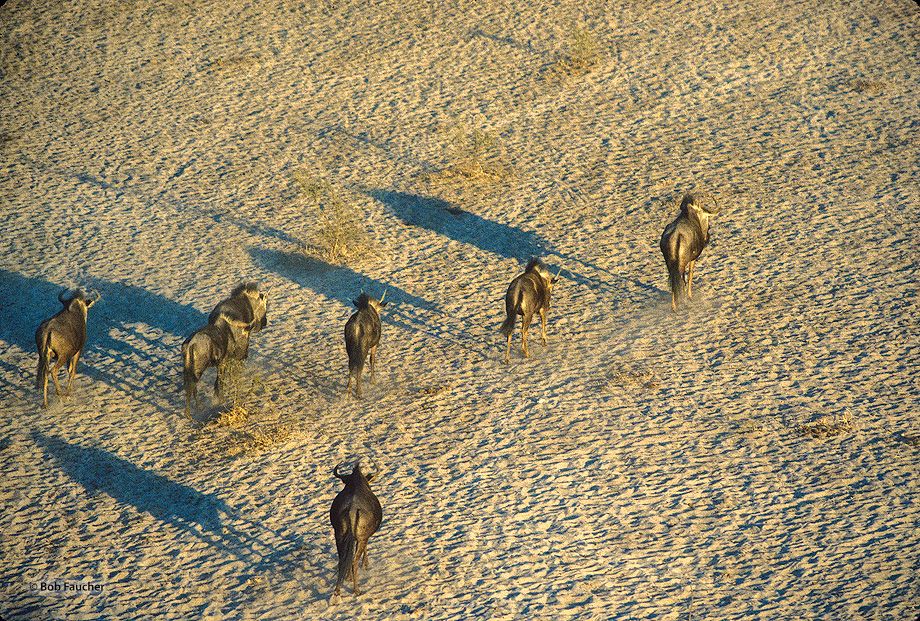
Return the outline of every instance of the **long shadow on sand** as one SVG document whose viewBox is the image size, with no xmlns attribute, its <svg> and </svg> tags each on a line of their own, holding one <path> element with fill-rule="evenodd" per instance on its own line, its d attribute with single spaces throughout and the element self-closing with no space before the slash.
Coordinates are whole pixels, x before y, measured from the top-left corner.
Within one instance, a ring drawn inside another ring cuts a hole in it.
<svg viewBox="0 0 920 621">
<path fill-rule="evenodd" d="M 386 301 L 398 304 L 406 304 L 422 310 L 437 311 L 437 306 L 429 301 L 410 293 L 392 284 L 368 277 L 347 267 L 333 265 L 319 259 L 294 252 L 286 252 L 257 248 L 250 248 L 251 257 L 261 266 L 273 271 L 297 284 L 307 288 L 330 301 L 339 303 L 347 307 L 351 307 L 351 301 L 363 291 L 378 298 L 386 291 Z"/>
<path fill-rule="evenodd" d="M 441 199 L 381 189 L 369 189 L 365 192 L 372 198 L 390 207 L 396 217 L 408 226 L 419 226 L 454 240 L 470 244 L 490 253 L 509 258 L 526 260 L 530 257 L 541 257 L 551 254 L 547 243 L 539 234 L 513 226 L 501 224 L 463 210 L 449 202 Z"/>
<path fill-rule="evenodd" d="M 250 252 L 254 260 L 260 265 L 322 296 L 331 302 L 340 304 L 349 311 L 353 310 L 352 301 L 363 291 L 378 297 L 386 291 L 387 308 L 380 318 L 383 323 L 426 334 L 433 338 L 441 339 L 446 338 L 437 331 L 449 318 L 438 305 L 408 292 L 395 285 L 363 275 L 347 267 L 332 265 L 316 258 L 300 254 L 256 248 L 251 248 Z M 480 345 L 483 349 L 482 356 L 487 358 L 488 341 L 480 338 L 481 342 L 470 351 L 478 352 Z"/>
<path fill-rule="evenodd" d="M 95 289 L 102 295 L 100 301 L 89 310 L 87 346 L 103 348 L 122 348 L 125 344 L 112 342 L 109 331 L 114 325 L 130 323 L 144 323 L 156 330 L 181 337 L 207 322 L 207 315 L 188 305 L 184 305 L 136 286 L 90 278 L 83 286 L 84 290 Z M 12 294 L 13 302 L 7 301 L 10 309 L 3 308 L 5 321 L 0 324 L 0 338 L 27 351 L 35 349 L 34 334 L 40 322 L 56 313 L 62 308 L 56 296 L 69 287 L 38 278 L 32 278 L 0 268 L 0 284 L 8 294 Z"/>
<path fill-rule="evenodd" d="M 272 559 L 290 551 L 276 549 L 245 532 L 268 531 L 265 527 L 242 518 L 236 510 L 214 494 L 202 493 L 187 485 L 177 483 L 164 476 L 142 469 L 127 461 L 102 450 L 70 443 L 58 437 L 32 432 L 32 438 L 74 482 L 80 485 L 90 494 L 105 493 L 117 502 L 130 506 L 178 529 L 193 535 L 223 551 L 244 560 L 258 559 L 258 563 L 269 565 Z M 288 547 L 296 544 L 288 541 Z"/>
<path fill-rule="evenodd" d="M 133 285 L 95 279 L 90 279 L 82 285 L 84 289 L 96 289 L 103 297 L 89 310 L 87 322 L 87 342 L 77 371 L 105 383 L 126 388 L 137 398 L 161 409 L 163 404 L 146 398 L 151 380 L 149 373 L 129 361 L 154 359 L 145 366 L 152 366 L 165 377 L 178 374 L 179 349 L 175 350 L 174 365 L 172 352 L 165 351 L 161 335 L 173 335 L 166 341 L 177 341 L 207 322 L 207 316 L 196 309 Z M 0 284 L 9 295 L 2 310 L 4 319 L 0 324 L 0 339 L 25 351 L 37 353 L 34 337 L 38 324 L 63 308 L 56 298 L 66 286 L 0 269 Z M 150 330 L 139 329 L 131 324 L 142 324 Z"/>
<path fill-rule="evenodd" d="M 475 246 L 484 251 L 500 256 L 519 260 L 522 264 L 532 257 L 542 257 L 554 272 L 560 267 L 565 268 L 562 277 L 590 289 L 597 289 L 611 286 L 611 282 L 603 280 L 598 276 L 587 276 L 577 266 L 586 267 L 588 272 L 607 277 L 619 285 L 624 279 L 599 266 L 552 248 L 550 243 L 536 233 L 513 226 L 492 221 L 463 210 L 449 202 L 441 199 L 382 189 L 364 189 L 367 195 L 391 208 L 394 215 L 407 225 L 421 227 L 457 241 Z M 637 281 L 631 284 L 659 294 L 659 288 Z M 557 259 L 556 265 L 551 265 L 551 256 Z"/>
</svg>

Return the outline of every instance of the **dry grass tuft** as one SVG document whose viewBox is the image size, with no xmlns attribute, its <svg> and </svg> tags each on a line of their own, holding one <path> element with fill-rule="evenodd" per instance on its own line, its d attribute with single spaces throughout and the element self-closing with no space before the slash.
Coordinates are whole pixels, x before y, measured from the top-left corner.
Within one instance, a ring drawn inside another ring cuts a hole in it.
<svg viewBox="0 0 920 621">
<path fill-rule="evenodd" d="M 660 390 L 662 381 L 655 372 L 650 369 L 645 368 L 635 369 L 629 369 L 623 366 L 620 366 L 608 374 L 605 388 L 612 389 L 617 388 L 624 389 L 637 387 L 646 390 Z"/>
<path fill-rule="evenodd" d="M 490 185 L 503 182 L 516 176 L 513 167 L 505 161 L 501 154 L 501 143 L 495 136 L 488 132 L 477 129 L 469 129 L 465 124 L 457 122 L 446 126 L 439 130 L 444 134 L 445 150 L 444 164 L 435 169 L 423 173 L 422 178 L 430 184 L 448 184 L 458 182 Z"/>
<path fill-rule="evenodd" d="M 197 448 L 201 453 L 222 458 L 230 458 L 242 455 L 254 455 L 284 442 L 290 435 L 293 426 L 281 420 L 281 415 L 264 402 L 264 385 L 258 374 L 249 372 L 243 361 L 225 361 L 218 370 L 227 407 L 223 409 L 200 430 L 197 440 Z"/>
<path fill-rule="evenodd" d="M 852 87 L 857 91 L 862 92 L 882 92 L 886 86 L 885 83 L 881 82 L 865 80 L 853 80 L 851 83 Z"/>
<path fill-rule="evenodd" d="M 451 391 L 453 387 L 453 383 L 441 386 L 427 387 L 419 389 L 418 393 L 423 396 L 435 396 L 439 395 L 444 394 Z"/>
<path fill-rule="evenodd" d="M 552 69 L 553 75 L 562 80 L 582 77 L 592 71 L 600 60 L 599 46 L 593 35 L 585 29 L 576 26 L 572 28 L 566 50 L 558 54 L 556 61 Z"/>
<path fill-rule="evenodd" d="M 852 416 L 848 413 L 841 416 L 824 416 L 812 423 L 803 424 L 795 426 L 795 431 L 802 435 L 806 435 L 816 439 L 823 439 L 844 433 L 854 431 L 856 428 L 852 420 Z"/>
<path fill-rule="evenodd" d="M 920 435 L 912 435 L 902 432 L 897 434 L 896 440 L 901 443 L 914 447 L 920 447 Z"/>
<path fill-rule="evenodd" d="M 347 262 L 372 250 L 372 243 L 364 228 L 360 225 L 361 215 L 355 207 L 345 202 L 337 191 L 325 180 L 312 177 L 304 170 L 298 169 L 293 173 L 293 177 L 311 199 L 314 211 L 309 220 L 318 223 L 312 234 L 307 235 L 311 242 L 304 243 L 304 250 L 316 254 L 332 263 Z"/>
</svg>

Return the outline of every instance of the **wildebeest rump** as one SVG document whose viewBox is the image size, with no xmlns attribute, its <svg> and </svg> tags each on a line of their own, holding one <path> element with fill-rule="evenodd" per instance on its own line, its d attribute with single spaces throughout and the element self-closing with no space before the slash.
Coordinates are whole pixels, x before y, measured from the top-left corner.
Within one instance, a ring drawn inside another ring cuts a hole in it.
<svg viewBox="0 0 920 621">
<path fill-rule="evenodd" d="M 353 376 L 357 379 L 355 393 L 356 398 L 361 399 L 361 375 L 365 364 L 365 360 L 369 353 L 371 374 L 373 378 L 375 371 L 375 357 L 381 334 L 380 310 L 388 304 L 384 301 L 386 291 L 379 301 L 369 297 L 366 293 L 362 293 L 353 303 L 358 309 L 347 321 L 344 331 L 345 344 L 349 362 L 349 377 L 345 392 L 348 396 Z"/>
<path fill-rule="evenodd" d="M 70 298 L 64 299 L 65 290 L 58 295 L 58 300 L 65 306 L 56 315 L 41 322 L 36 331 L 35 338 L 39 356 L 36 381 L 36 388 L 43 391 L 43 407 L 47 407 L 47 385 L 49 372 L 54 381 L 57 395 L 61 397 L 61 390 L 57 375 L 61 367 L 67 364 L 69 377 L 67 390 L 68 394 L 72 389 L 78 361 L 86 341 L 87 333 L 87 311 L 101 297 L 97 291 L 94 299 L 88 299 L 79 288 Z M 54 366 L 49 370 L 50 359 L 56 359 Z"/>
<path fill-rule="evenodd" d="M 533 258 L 527 265 L 525 272 L 514 279 L 509 286 L 505 296 L 506 318 L 500 329 L 501 333 L 508 338 L 504 363 L 509 364 L 511 343 L 516 318 L 519 314 L 522 318 L 522 349 L 524 356 L 528 358 L 527 334 L 533 314 L 538 311 L 541 317 L 542 343 L 546 346 L 546 317 L 550 304 L 552 288 L 558 281 L 558 274 L 553 278 L 544 264 L 539 259 Z"/>
<path fill-rule="evenodd" d="M 366 570 L 368 566 L 367 555 L 368 540 L 378 529 L 382 520 L 382 509 L 379 501 L 368 484 L 379 474 L 379 468 L 375 467 L 375 471 L 366 477 L 361 469 L 360 463 L 356 463 L 351 473 L 346 475 L 339 472 L 340 464 L 334 468 L 333 474 L 345 483 L 345 488 L 338 493 L 333 502 L 330 512 L 330 518 L 334 531 L 339 562 L 334 594 L 338 595 L 342 584 L 350 572 L 355 595 L 359 594 L 357 572 L 362 559 Z"/>
<path fill-rule="evenodd" d="M 678 299 L 683 293 L 688 299 L 692 298 L 692 281 L 695 262 L 709 242 L 710 217 L 718 213 L 719 208 L 713 196 L 692 193 L 683 196 L 678 217 L 666 226 L 661 237 L 660 246 L 667 267 L 671 294 L 671 310 L 676 312 Z M 708 209 L 703 205 L 706 198 L 712 201 L 716 209 Z"/>
<path fill-rule="evenodd" d="M 209 324 L 201 328 L 188 337 L 182 344 L 183 380 L 186 402 L 185 411 L 186 417 L 190 413 L 191 401 L 194 397 L 196 408 L 199 404 L 197 385 L 207 367 L 216 367 L 229 358 L 228 353 L 236 342 L 235 333 L 248 338 L 249 332 L 253 330 L 258 320 L 246 323 L 220 315 L 214 324 Z M 220 397 L 220 375 L 219 372 L 214 386 L 215 396 Z"/>
</svg>

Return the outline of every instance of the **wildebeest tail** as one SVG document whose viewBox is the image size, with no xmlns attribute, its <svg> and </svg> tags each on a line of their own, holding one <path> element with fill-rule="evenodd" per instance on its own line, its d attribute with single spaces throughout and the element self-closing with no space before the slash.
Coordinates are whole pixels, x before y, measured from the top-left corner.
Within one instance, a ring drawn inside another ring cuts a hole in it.
<svg viewBox="0 0 920 621">
<path fill-rule="evenodd" d="M 359 511 L 356 509 L 349 514 L 349 523 L 342 541 L 342 546 L 339 550 L 339 557 L 338 574 L 336 586 L 340 585 L 345 581 L 349 574 L 355 560 L 355 555 L 357 543 L 355 535 L 358 523 Z"/>
<path fill-rule="evenodd" d="M 669 284 L 672 295 L 676 297 L 682 294 L 684 287 L 684 281 L 681 273 L 679 264 L 681 253 L 681 245 L 682 237 L 678 234 L 676 237 L 674 253 L 671 260 L 667 262 L 669 280 Z"/>
<path fill-rule="evenodd" d="M 362 350 L 360 342 L 353 343 L 349 341 L 346 344 L 346 349 L 349 360 L 349 372 L 359 371 L 363 371 L 365 360 L 362 354 Z"/>
<path fill-rule="evenodd" d="M 195 392 L 197 381 L 194 370 L 193 349 L 191 341 L 187 341 L 182 345 L 183 381 L 184 387 L 187 400 L 191 399 L 191 395 Z"/>
<path fill-rule="evenodd" d="M 520 304 L 522 293 L 519 287 L 514 290 L 514 298 L 510 301 L 506 294 L 506 318 L 500 328 L 501 334 L 506 337 L 510 336 L 513 332 L 517 314 L 516 309 Z"/>
<path fill-rule="evenodd" d="M 503 336 L 507 337 L 513 332 L 516 315 L 512 313 L 508 314 L 506 319 L 501 326 L 500 330 Z"/>
<path fill-rule="evenodd" d="M 36 376 L 36 389 L 42 390 L 46 382 L 49 370 L 49 363 L 51 355 L 50 344 L 51 330 L 49 329 L 42 334 L 39 346 L 39 358 Z"/>
</svg>

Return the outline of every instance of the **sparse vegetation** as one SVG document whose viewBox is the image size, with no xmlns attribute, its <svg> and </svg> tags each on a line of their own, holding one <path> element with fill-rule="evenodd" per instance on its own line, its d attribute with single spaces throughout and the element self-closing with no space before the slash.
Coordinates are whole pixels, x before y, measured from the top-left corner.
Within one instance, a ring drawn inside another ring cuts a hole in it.
<svg viewBox="0 0 920 621">
<path fill-rule="evenodd" d="M 799 434 L 809 436 L 815 439 L 823 439 L 855 430 L 855 426 L 849 413 L 839 416 L 823 416 L 816 421 L 805 424 L 798 425 L 794 428 Z"/>
<path fill-rule="evenodd" d="M 636 387 L 648 390 L 657 390 L 661 388 L 661 380 L 654 371 L 645 368 L 634 370 L 626 368 L 621 366 L 609 373 L 607 379 L 605 388 L 621 388 Z"/>
<path fill-rule="evenodd" d="M 599 46 L 593 35 L 586 29 L 576 26 L 571 30 L 566 49 L 558 55 L 552 72 L 559 78 L 563 79 L 570 78 L 577 78 L 585 75 L 591 71 L 599 61 Z"/>
<path fill-rule="evenodd" d="M 313 218 L 309 219 L 317 223 L 315 229 L 307 236 L 310 241 L 305 243 L 305 250 L 312 249 L 323 258 L 333 263 L 346 262 L 371 249 L 371 243 L 368 235 L 359 223 L 360 217 L 355 208 L 347 203 L 328 181 L 312 177 L 304 170 L 298 169 L 293 173 L 293 177 L 310 198 L 313 209 Z"/>
<path fill-rule="evenodd" d="M 880 92 L 884 90 L 885 84 L 881 82 L 865 80 L 853 80 L 851 83 L 854 89 L 860 92 L 870 91 L 871 92 Z"/>
<path fill-rule="evenodd" d="M 441 182 L 458 179 L 467 181 L 492 182 L 502 181 L 514 175 L 513 169 L 501 156 L 501 144 L 497 137 L 490 133 L 476 128 L 470 129 L 466 124 L 458 122 L 442 128 L 447 153 L 444 165 L 437 169 L 425 173 L 425 179 L 429 182 Z"/>
<path fill-rule="evenodd" d="M 222 386 L 225 405 L 200 431 L 198 442 L 200 450 L 221 457 L 232 457 L 242 454 L 254 454 L 283 442 L 290 435 L 291 427 L 282 422 L 280 414 L 263 402 L 264 384 L 260 375 L 249 370 L 243 361 L 227 360 L 218 367 L 219 380 Z"/>
</svg>

